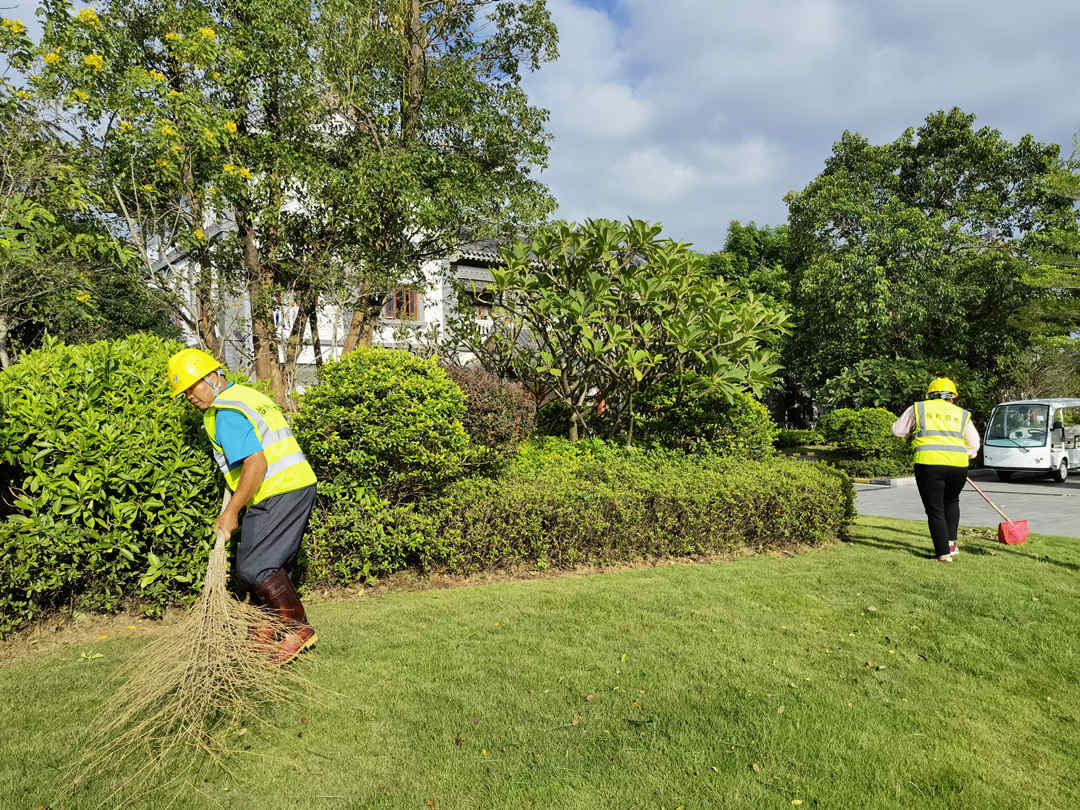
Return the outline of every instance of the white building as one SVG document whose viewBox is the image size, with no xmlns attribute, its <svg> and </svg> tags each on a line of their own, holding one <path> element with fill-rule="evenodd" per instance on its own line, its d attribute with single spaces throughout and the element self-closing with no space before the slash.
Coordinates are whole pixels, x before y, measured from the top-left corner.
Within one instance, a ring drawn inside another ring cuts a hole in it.
<svg viewBox="0 0 1080 810">
<path fill-rule="evenodd" d="M 372 345 L 423 352 L 434 337 L 443 336 L 447 316 L 458 306 L 470 308 L 482 327 L 490 325 L 490 307 L 481 292 L 492 280 L 489 268 L 499 260 L 494 239 L 464 244 L 445 258 L 428 260 L 421 266 L 423 286 L 398 289 L 387 295 L 379 322 L 372 334 Z M 225 363 L 230 369 L 251 372 L 253 355 L 249 301 L 246 291 L 238 290 L 222 294 L 217 333 L 225 338 Z M 324 362 L 341 358 L 353 311 L 346 306 L 321 298 L 316 317 L 321 357 Z M 186 251 L 178 250 L 165 257 L 153 268 L 156 274 L 169 277 L 169 288 L 181 298 L 191 316 L 198 312 L 194 281 L 199 268 Z M 296 366 L 296 385 L 302 387 L 314 379 L 316 356 L 310 330 L 305 327 Z M 297 314 L 297 308 L 285 294 L 273 313 L 279 336 L 279 359 L 284 362 L 284 347 Z M 235 229 L 231 222 L 205 229 L 208 241 L 220 238 Z M 199 338 L 187 324 L 181 323 L 184 343 L 199 346 Z M 459 355 L 461 362 L 468 362 L 472 355 Z M 462 299 L 459 303 L 455 290 L 461 290 Z"/>
</svg>

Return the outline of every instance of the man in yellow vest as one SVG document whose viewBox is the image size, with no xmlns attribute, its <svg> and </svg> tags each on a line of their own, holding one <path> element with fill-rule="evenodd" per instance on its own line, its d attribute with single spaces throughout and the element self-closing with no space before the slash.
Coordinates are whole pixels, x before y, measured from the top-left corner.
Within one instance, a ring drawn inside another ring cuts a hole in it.
<svg viewBox="0 0 1080 810">
<path fill-rule="evenodd" d="M 184 393 L 189 403 L 203 411 L 203 425 L 211 443 L 215 459 L 232 493 L 213 527 L 228 536 L 237 528 L 240 511 L 246 507 L 236 558 L 238 576 L 250 587 L 255 600 L 274 613 L 289 630 L 277 645 L 269 624 L 257 630 L 253 641 L 269 649 L 273 664 L 283 665 L 317 642 L 315 630 L 310 626 L 290 575 L 316 499 L 316 478 L 281 411 L 271 399 L 253 388 L 226 381 L 220 363 L 208 353 L 190 347 L 174 354 L 168 361 L 168 375 L 173 397 Z"/>
<path fill-rule="evenodd" d="M 952 380 L 940 376 L 929 384 L 925 399 L 909 407 L 892 425 L 892 434 L 901 437 L 912 436 L 916 482 L 927 516 L 936 559 L 950 564 L 958 550 L 957 537 L 959 518 L 959 495 L 965 484 L 969 460 L 977 455 L 980 442 L 978 433 L 971 422 L 970 413 L 954 404 L 958 391 Z"/>
</svg>

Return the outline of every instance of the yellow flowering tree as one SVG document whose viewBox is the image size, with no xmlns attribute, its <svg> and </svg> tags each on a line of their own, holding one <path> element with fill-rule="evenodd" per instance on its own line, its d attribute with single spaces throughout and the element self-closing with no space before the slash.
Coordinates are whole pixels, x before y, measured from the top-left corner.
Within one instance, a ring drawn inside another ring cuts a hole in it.
<svg viewBox="0 0 1080 810">
<path fill-rule="evenodd" d="M 283 399 L 291 362 L 320 296 L 334 288 L 343 309 L 361 312 L 368 325 L 394 287 L 417 280 L 423 259 L 446 253 L 465 230 L 489 236 L 495 222 L 512 230 L 551 211 L 551 198 L 531 175 L 547 158 L 546 113 L 527 104 L 520 73 L 554 57 L 556 34 L 542 0 L 484 0 L 434 5 L 416 0 L 249 0 L 236 4 L 202 0 L 106 0 L 94 9 L 75 10 L 67 0 L 50 0 L 45 7 L 43 40 L 34 44 L 24 67 L 38 75 L 33 92 L 62 104 L 99 152 L 107 196 L 114 200 L 119 228 L 143 256 L 147 271 L 172 298 L 177 315 L 215 353 L 222 349 L 221 294 L 241 289 L 249 301 L 247 324 L 253 369 Z M 194 282 L 175 286 L 181 268 L 169 259 L 179 247 L 195 261 Z M 291 293 L 299 309 L 291 324 L 275 324 L 280 296 Z M 194 288 L 194 303 L 181 292 Z"/>
</svg>

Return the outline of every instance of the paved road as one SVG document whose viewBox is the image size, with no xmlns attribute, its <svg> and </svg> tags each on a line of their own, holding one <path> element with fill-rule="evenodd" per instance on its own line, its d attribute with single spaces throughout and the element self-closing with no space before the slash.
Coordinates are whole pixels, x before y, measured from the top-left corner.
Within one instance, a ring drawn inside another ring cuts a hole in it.
<svg viewBox="0 0 1080 810">
<path fill-rule="evenodd" d="M 991 471 L 973 470 L 970 476 L 1012 520 L 1027 519 L 1031 531 L 1037 533 L 1080 537 L 1080 474 L 1073 474 L 1065 483 L 1057 484 L 1048 479 L 1019 475 L 1008 483 L 998 482 Z M 926 519 L 913 479 L 908 483 L 902 479 L 902 484 L 893 487 L 863 484 L 856 484 L 858 512 L 862 514 L 919 520 Z M 968 485 L 960 497 L 960 525 L 996 527 L 1002 518 Z"/>
</svg>

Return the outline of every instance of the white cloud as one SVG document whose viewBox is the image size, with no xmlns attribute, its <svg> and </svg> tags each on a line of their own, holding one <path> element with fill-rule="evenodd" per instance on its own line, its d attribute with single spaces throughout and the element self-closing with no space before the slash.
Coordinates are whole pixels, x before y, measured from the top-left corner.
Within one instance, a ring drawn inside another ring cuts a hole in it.
<svg viewBox="0 0 1080 810">
<path fill-rule="evenodd" d="M 548 171 L 542 176 L 560 200 L 560 217 L 634 216 L 663 221 L 667 234 L 711 250 L 720 248 L 730 219 L 776 225 L 786 219 L 785 192 L 805 186 L 820 171 L 833 143 L 845 129 L 859 131 L 875 142 L 890 141 L 934 111 L 959 106 L 1014 140 L 1025 134 L 1071 148 L 1072 134 L 1080 128 L 1080 85 L 1075 84 L 1074 32 L 1080 28 L 1080 4 L 1029 0 L 1022 9 L 1002 0 L 914 0 L 904 3 L 868 3 L 863 0 L 761 0 L 731 4 L 710 0 L 615 0 L 611 14 L 583 6 L 584 0 L 550 0 L 549 6 L 560 30 L 562 59 L 527 80 L 531 100 L 552 110 L 550 129 L 555 137 Z"/>
</svg>

